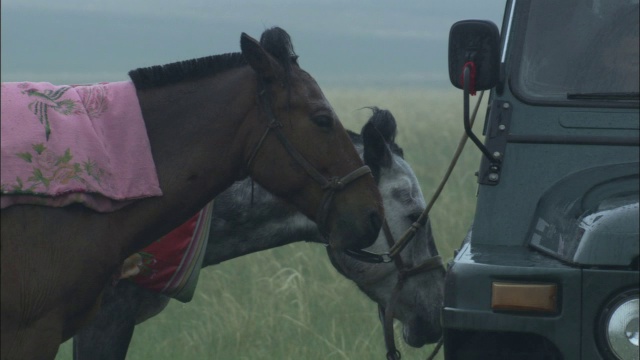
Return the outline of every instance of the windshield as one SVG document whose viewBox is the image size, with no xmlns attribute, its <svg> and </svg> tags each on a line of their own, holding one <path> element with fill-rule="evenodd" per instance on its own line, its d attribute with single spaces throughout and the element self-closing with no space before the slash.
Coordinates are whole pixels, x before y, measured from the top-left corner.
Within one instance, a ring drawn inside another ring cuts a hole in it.
<svg viewBox="0 0 640 360">
<path fill-rule="evenodd" d="M 524 32 L 524 39 L 519 35 L 521 61 L 515 75 L 513 84 L 518 93 L 533 100 L 572 101 L 576 99 L 589 100 L 637 100 L 640 88 L 639 71 L 639 15 L 638 1 L 622 0 L 574 0 L 566 1 L 545 0 L 532 1 L 528 8 L 521 6 L 519 11 L 520 23 L 518 34 Z"/>
</svg>

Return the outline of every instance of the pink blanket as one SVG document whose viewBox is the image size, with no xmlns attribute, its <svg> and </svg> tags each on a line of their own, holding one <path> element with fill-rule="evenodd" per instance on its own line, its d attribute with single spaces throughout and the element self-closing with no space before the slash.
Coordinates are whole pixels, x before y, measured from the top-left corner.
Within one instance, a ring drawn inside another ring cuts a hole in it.
<svg viewBox="0 0 640 360">
<path fill-rule="evenodd" d="M 135 89 L 131 82 L 103 83 L 85 86 L 57 86 L 47 83 L 1 83 L 1 151 L 0 155 L 1 177 L 1 209 L 16 204 L 35 204 L 51 206 L 62 206 L 79 202 L 95 210 L 103 212 L 116 210 L 136 199 L 162 195 L 159 185 L 146 131 Z"/>
</svg>

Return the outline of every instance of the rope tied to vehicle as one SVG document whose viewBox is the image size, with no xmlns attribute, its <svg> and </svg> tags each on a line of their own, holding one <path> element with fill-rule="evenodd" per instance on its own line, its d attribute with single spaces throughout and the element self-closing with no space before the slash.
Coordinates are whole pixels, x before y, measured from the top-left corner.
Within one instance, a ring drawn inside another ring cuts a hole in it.
<svg viewBox="0 0 640 360">
<path fill-rule="evenodd" d="M 401 357 L 400 351 L 396 348 L 393 331 L 393 314 L 399 295 L 401 289 L 404 284 L 406 279 L 415 274 L 442 266 L 442 259 L 440 255 L 435 256 L 430 258 L 419 266 L 412 268 L 406 268 L 399 255 L 421 227 L 425 225 L 428 220 L 428 216 L 432 207 L 440 195 L 452 172 L 461 154 L 468 137 L 466 133 L 462 135 L 455 153 L 443 178 L 427 206 L 418 219 L 409 227 L 398 241 L 394 242 L 386 221 L 383 225 L 383 229 L 390 246 L 388 254 L 388 258 L 395 262 L 398 272 L 398 280 L 392 292 L 387 308 L 381 305 L 378 306 L 379 315 L 382 321 L 385 344 L 387 351 L 386 356 L 388 360 L 399 360 Z M 443 338 L 441 337 L 426 360 L 433 360 L 443 345 Z M 475 106 L 470 123 L 472 125 L 475 119 L 485 91 L 482 91 Z"/>
<path fill-rule="evenodd" d="M 464 69 L 467 67 L 471 68 L 470 69 L 469 93 L 472 97 L 476 95 L 476 66 L 474 62 L 472 61 L 467 61 L 463 66 L 463 70 L 460 78 L 460 82 L 464 87 Z"/>
</svg>

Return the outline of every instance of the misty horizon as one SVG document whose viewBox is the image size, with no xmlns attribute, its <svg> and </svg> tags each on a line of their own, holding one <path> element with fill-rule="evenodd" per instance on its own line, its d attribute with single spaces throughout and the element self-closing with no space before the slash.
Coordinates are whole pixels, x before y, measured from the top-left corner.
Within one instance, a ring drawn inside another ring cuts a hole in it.
<svg viewBox="0 0 640 360">
<path fill-rule="evenodd" d="M 411 1 L 396 4 L 377 1 L 364 3 L 328 1 L 297 1 L 277 0 L 267 4 L 244 1 L 223 1 L 212 4 L 206 1 L 190 0 L 188 6 L 167 1 L 116 1 L 105 3 L 94 1 L 66 0 L 53 3 L 41 0 L 25 2 L 9 0 L 2 2 L 1 23 L 1 81 L 44 81 L 61 84 L 128 80 L 128 71 L 142 67 L 165 64 L 199 57 L 239 51 L 240 33 L 245 32 L 258 40 L 264 29 L 279 25 L 291 35 L 301 66 L 313 75 L 321 86 L 395 86 L 450 87 L 447 71 L 448 30 L 455 21 L 471 18 L 490 19 L 500 26 L 505 1 L 492 1 L 482 5 L 470 0 L 458 0 L 449 2 Z"/>
</svg>

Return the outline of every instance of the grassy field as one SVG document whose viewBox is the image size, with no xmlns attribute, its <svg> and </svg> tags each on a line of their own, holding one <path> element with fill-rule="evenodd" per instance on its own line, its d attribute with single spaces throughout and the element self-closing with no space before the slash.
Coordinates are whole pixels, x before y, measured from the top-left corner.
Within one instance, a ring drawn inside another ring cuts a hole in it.
<svg viewBox="0 0 640 360">
<path fill-rule="evenodd" d="M 385 359 L 384 343 L 376 305 L 362 294 L 353 283 L 343 277 L 333 268 L 321 246 L 303 243 L 298 243 L 244 257 L 205 269 L 201 274 L 198 289 L 192 302 L 185 304 L 173 301 L 163 313 L 137 327 L 130 347 L 128 359 L 363 359 Z M 327 96 L 347 128 L 358 132 L 369 116 L 371 111 L 359 109 L 368 105 L 391 110 L 398 123 L 398 143 L 404 148 L 406 157 L 419 178 L 426 200 L 430 199 L 448 165 L 463 132 L 462 119 L 462 94 L 456 91 L 441 92 L 406 88 L 402 89 L 368 90 L 325 89 Z M 456 169 L 431 213 L 432 224 L 440 253 L 447 262 L 464 237 L 473 215 L 475 201 L 476 179 L 474 175 L 480 156 L 472 144 L 468 144 Z M 407 347 L 402 340 L 400 326 L 396 323 L 396 340 L 405 360 L 424 359 L 431 350 L 432 346 L 416 349 Z M 62 346 L 56 360 L 71 359 L 71 340 Z M 484 117 L 484 105 L 478 115 Z"/>
</svg>

